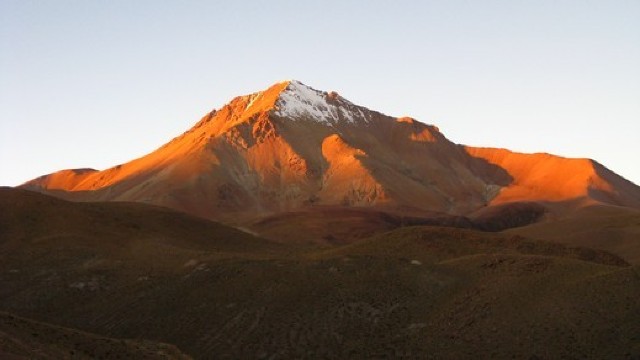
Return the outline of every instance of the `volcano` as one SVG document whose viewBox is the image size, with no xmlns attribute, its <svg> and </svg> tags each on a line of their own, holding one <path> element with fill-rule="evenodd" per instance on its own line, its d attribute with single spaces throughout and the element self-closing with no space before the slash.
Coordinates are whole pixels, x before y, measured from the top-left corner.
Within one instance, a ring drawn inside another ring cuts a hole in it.
<svg viewBox="0 0 640 360">
<path fill-rule="evenodd" d="M 266 90 L 235 98 L 220 109 L 207 114 L 189 130 L 146 156 L 102 171 L 87 169 L 64 170 L 29 181 L 21 187 L 72 200 L 89 201 L 136 201 L 165 206 L 210 219 L 244 219 L 319 206 L 374 208 L 389 212 L 440 213 L 465 216 L 490 212 L 494 207 L 523 202 L 539 204 L 546 209 L 554 210 L 598 204 L 640 208 L 640 188 L 595 161 L 588 159 L 570 159 L 548 154 L 521 154 L 502 149 L 468 147 L 452 143 L 437 128 L 408 117 L 395 118 L 352 103 L 337 93 L 316 90 L 298 81 L 292 80 L 274 84 Z"/>
</svg>

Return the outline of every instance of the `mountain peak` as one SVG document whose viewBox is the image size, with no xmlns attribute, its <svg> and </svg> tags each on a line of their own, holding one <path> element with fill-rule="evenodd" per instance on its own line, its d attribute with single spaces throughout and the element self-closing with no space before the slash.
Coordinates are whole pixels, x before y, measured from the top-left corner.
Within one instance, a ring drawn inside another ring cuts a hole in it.
<svg viewBox="0 0 640 360">
<path fill-rule="evenodd" d="M 275 114 L 280 117 L 294 119 L 294 120 L 305 119 L 327 124 L 331 124 L 341 120 L 345 120 L 350 123 L 354 122 L 356 117 L 365 117 L 361 109 L 339 95 L 335 92 L 328 92 L 315 89 L 297 80 L 288 80 L 278 84 L 285 85 L 278 97 L 275 103 Z"/>
<path fill-rule="evenodd" d="M 231 104 L 237 111 L 241 112 L 232 123 L 235 124 L 260 112 L 270 112 L 277 117 L 294 121 L 309 121 L 330 126 L 340 123 L 352 124 L 357 123 L 369 123 L 372 117 L 371 111 L 367 108 L 356 105 L 344 98 L 334 91 L 326 91 L 318 90 L 297 80 L 291 79 L 275 83 L 265 90 L 235 98 Z"/>
</svg>

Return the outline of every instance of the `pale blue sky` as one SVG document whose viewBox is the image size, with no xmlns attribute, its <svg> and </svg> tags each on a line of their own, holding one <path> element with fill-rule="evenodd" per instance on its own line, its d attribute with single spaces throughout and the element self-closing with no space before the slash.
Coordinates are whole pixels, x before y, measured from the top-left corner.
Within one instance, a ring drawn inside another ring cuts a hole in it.
<svg viewBox="0 0 640 360">
<path fill-rule="evenodd" d="M 63 1 L 0 0 L 0 185 L 16 185 L 40 175 L 65 168 L 91 167 L 102 169 L 142 156 L 191 127 L 201 116 L 238 95 L 258 91 L 279 80 L 294 78 L 321 90 L 335 90 L 356 103 L 396 116 L 407 115 L 438 126 L 455 143 L 501 147 L 527 152 L 548 152 L 566 156 L 593 158 L 638 184 L 640 179 L 640 1 L 512 1 L 195 1 L 89 0 Z"/>
</svg>

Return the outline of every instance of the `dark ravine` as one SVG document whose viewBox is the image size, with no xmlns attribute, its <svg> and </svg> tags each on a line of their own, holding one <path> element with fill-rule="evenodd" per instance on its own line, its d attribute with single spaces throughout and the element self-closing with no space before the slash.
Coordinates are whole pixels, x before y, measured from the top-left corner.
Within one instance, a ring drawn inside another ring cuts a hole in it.
<svg viewBox="0 0 640 360">
<path fill-rule="evenodd" d="M 408 211 L 404 213 L 396 212 L 388 212 L 366 208 L 316 207 L 306 209 L 302 211 L 286 212 L 263 217 L 248 224 L 246 228 L 262 236 L 276 241 L 298 243 L 305 242 L 310 243 L 347 244 L 378 233 L 408 226 L 434 226 L 476 230 L 488 232 L 498 232 L 519 227 L 535 224 L 543 218 L 548 211 L 543 205 L 536 203 L 511 203 L 485 209 L 478 212 L 471 217 L 441 213 Z M 296 229 L 305 229 L 304 234 L 300 234 Z"/>
</svg>

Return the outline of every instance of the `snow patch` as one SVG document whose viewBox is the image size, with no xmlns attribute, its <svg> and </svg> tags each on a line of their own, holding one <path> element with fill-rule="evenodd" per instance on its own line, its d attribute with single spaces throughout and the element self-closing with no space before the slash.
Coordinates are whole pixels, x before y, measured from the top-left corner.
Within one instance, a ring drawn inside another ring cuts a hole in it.
<svg viewBox="0 0 640 360">
<path fill-rule="evenodd" d="M 245 110 L 248 110 L 254 103 L 257 100 L 261 97 L 263 93 L 262 92 L 258 92 L 247 96 L 247 100 L 248 100 Z"/>
<path fill-rule="evenodd" d="M 296 80 L 291 80 L 286 88 L 280 95 L 276 105 L 276 115 L 293 119 L 299 119 L 303 117 L 322 123 L 329 125 L 341 120 L 341 119 L 352 124 L 355 120 L 351 111 L 342 106 L 338 106 L 331 104 L 327 101 L 329 94 L 309 87 Z M 347 103 L 342 98 L 335 101 Z"/>
</svg>

